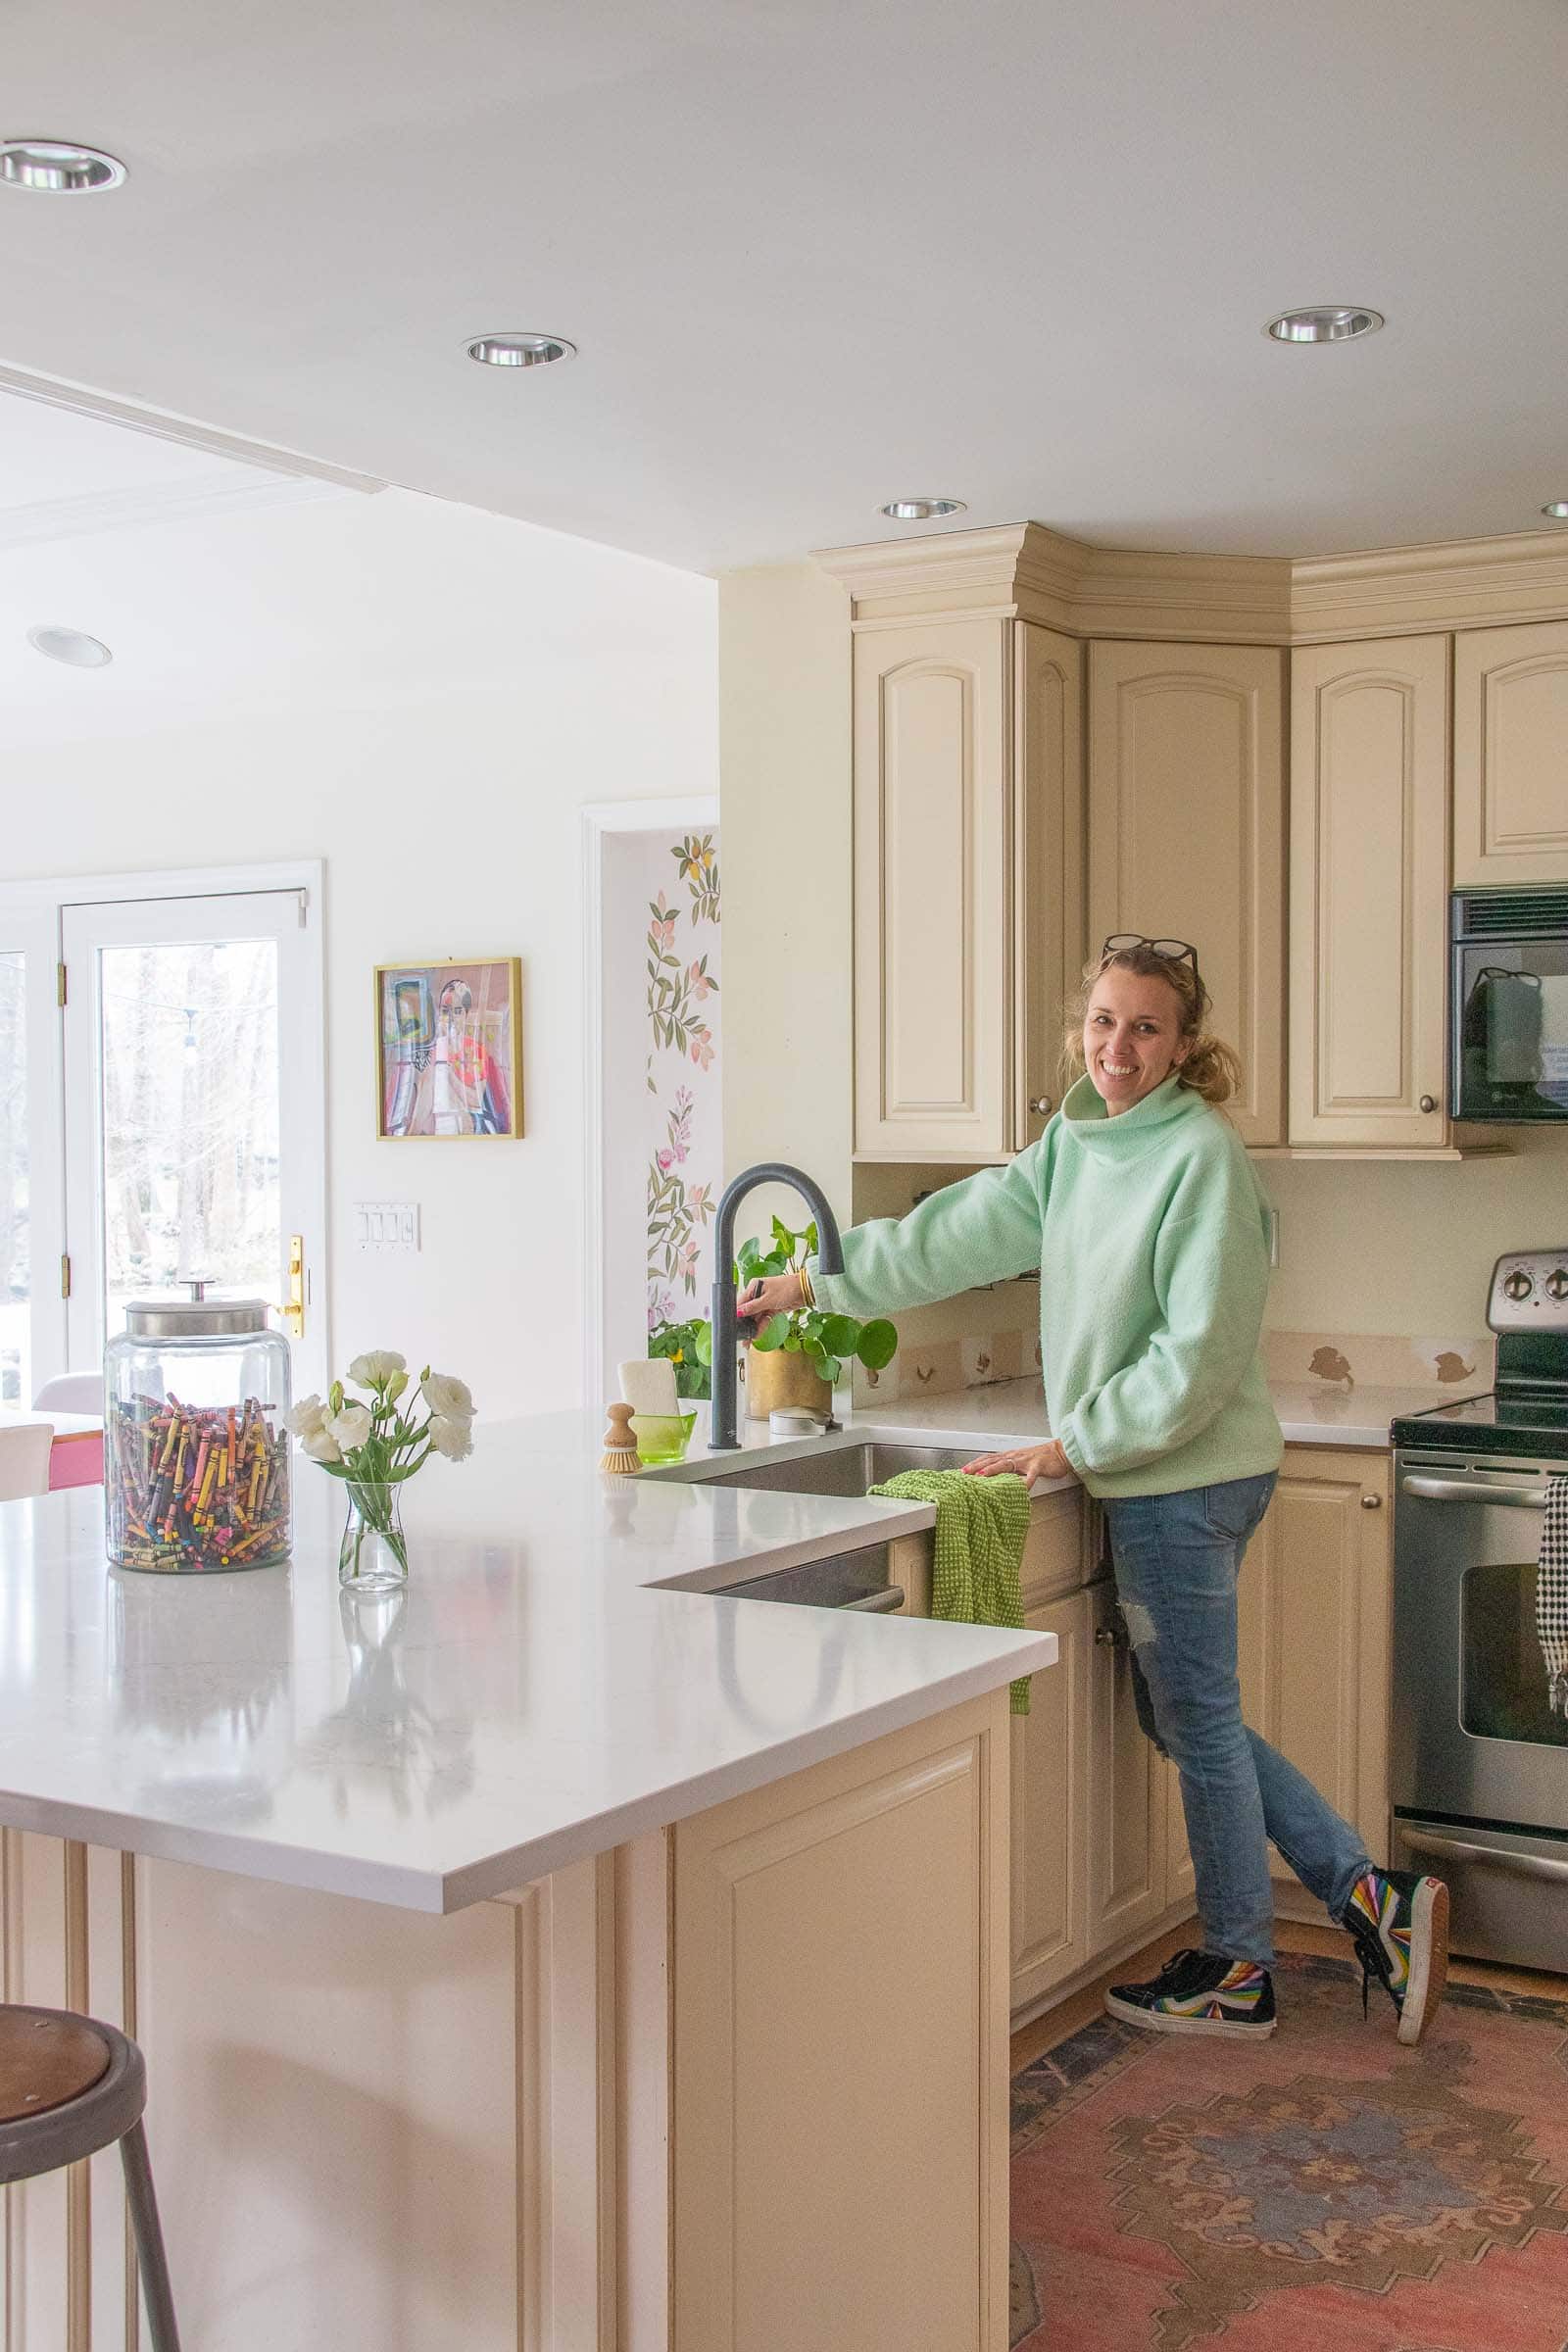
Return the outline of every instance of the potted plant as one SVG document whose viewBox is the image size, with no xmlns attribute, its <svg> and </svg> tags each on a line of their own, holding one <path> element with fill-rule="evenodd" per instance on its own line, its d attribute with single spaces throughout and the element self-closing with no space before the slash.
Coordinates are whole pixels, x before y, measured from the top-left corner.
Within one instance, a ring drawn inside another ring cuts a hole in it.
<svg viewBox="0 0 1568 2352">
<path fill-rule="evenodd" d="M 894 1324 L 882 1318 L 863 1323 L 853 1317 L 810 1307 L 773 1316 L 753 1337 L 745 1359 L 748 1415 L 761 1419 L 782 1405 L 799 1405 L 830 1418 L 833 1390 L 847 1361 L 855 1359 L 873 1372 L 887 1365 L 897 1350 L 898 1337 Z M 741 1288 L 755 1279 L 800 1271 L 818 1245 L 814 1222 L 798 1235 L 774 1217 L 771 1250 L 753 1239 L 742 1244 L 735 1272 Z"/>
<path fill-rule="evenodd" d="M 650 1332 L 647 1350 L 649 1357 L 668 1360 L 674 1365 L 677 1394 L 679 1397 L 705 1401 L 710 1397 L 711 1330 L 707 1318 L 693 1318 L 683 1322 L 661 1321 Z"/>
</svg>

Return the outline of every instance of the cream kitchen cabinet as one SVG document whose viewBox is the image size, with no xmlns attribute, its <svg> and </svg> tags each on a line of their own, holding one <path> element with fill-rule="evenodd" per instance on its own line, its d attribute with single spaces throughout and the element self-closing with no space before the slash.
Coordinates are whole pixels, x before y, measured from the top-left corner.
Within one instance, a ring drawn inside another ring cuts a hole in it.
<svg viewBox="0 0 1568 2352">
<path fill-rule="evenodd" d="M 1095 1604 L 1090 1592 L 1080 1590 L 1067 1597 L 1026 1612 L 1027 1629 L 1055 1633 L 1058 1643 L 1057 1666 L 1033 1680 L 1030 1714 L 1012 1718 L 1011 1839 L 1011 2005 L 1015 2011 L 1037 2001 L 1080 1971 L 1089 1959 L 1087 1856 L 1092 1833 L 1088 1784 L 1090 1685 Z"/>
<path fill-rule="evenodd" d="M 959 614 L 858 629 L 854 645 L 854 806 L 856 1028 L 855 1150 L 860 1158 L 973 1163 L 1005 1158 L 1038 1136 L 1054 1102 L 1063 986 L 1082 953 L 1080 895 L 1073 884 L 1081 854 L 1081 650 L 1076 641 L 1016 618 Z"/>
<path fill-rule="evenodd" d="M 1531 625 L 1460 631 L 1454 645 L 1453 876 L 1456 887 L 1568 883 L 1568 620 Z"/>
<path fill-rule="evenodd" d="M 1246 1090 L 1233 1110 L 1237 1126 L 1249 1145 L 1280 1146 L 1285 1133 L 1284 861 L 1284 654 L 1268 647 L 1097 641 L 1089 651 L 1088 930 L 1091 949 L 1112 932 L 1128 930 L 1193 942 L 1213 1002 L 1215 1029 L 1239 1049 Z"/>
<path fill-rule="evenodd" d="M 1245 1557 L 1239 1595 L 1239 1661 L 1244 1719 L 1301 1770 L 1341 1815 L 1358 1827 L 1372 1860 L 1388 1859 L 1390 1831 L 1388 1731 L 1391 1668 L 1392 1551 L 1391 1466 L 1388 1454 L 1289 1447 L 1273 1501 Z M 1169 1901 L 1194 1890 L 1177 1773 L 1166 1765 L 1168 1814 L 1167 1886 Z M 1270 1871 L 1291 1888 L 1287 1907 L 1310 1917 L 1315 1907 L 1283 1858 L 1270 1848 Z"/>
<path fill-rule="evenodd" d="M 1293 655 L 1290 920 L 1290 1142 L 1294 1148 L 1441 1150 L 1450 1143 L 1445 1108 L 1446 917 L 1448 879 L 1448 640 L 1437 635 L 1300 648 Z"/>
</svg>

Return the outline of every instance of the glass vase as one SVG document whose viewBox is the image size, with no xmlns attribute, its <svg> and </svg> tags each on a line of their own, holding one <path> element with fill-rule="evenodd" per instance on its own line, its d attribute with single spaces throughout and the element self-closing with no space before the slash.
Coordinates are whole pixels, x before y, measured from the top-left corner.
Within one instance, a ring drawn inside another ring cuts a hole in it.
<svg viewBox="0 0 1568 2352">
<path fill-rule="evenodd" d="M 382 1593 L 400 1589 L 408 1580 L 407 1541 L 400 1520 L 400 1483 L 344 1481 L 349 1506 L 339 1553 L 340 1587 L 349 1593 Z"/>
</svg>

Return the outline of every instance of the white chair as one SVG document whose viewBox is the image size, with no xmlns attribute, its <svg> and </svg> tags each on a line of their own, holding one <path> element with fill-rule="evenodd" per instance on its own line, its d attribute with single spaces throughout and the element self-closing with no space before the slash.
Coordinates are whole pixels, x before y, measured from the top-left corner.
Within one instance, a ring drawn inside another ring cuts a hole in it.
<svg viewBox="0 0 1568 2352">
<path fill-rule="evenodd" d="M 50 1456 L 54 1434 L 53 1424 L 42 1422 L 0 1428 L 0 1502 L 45 1494 L 49 1491 Z"/>
<path fill-rule="evenodd" d="M 104 1408 L 104 1387 L 101 1373 L 80 1373 L 54 1377 L 44 1383 L 32 1398 L 32 1410 L 39 1411 L 75 1412 L 102 1416 Z"/>
</svg>

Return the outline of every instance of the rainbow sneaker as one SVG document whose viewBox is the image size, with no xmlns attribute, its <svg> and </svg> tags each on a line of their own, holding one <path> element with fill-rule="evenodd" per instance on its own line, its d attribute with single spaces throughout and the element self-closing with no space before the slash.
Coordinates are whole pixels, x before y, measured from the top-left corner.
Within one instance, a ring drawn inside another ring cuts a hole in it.
<svg viewBox="0 0 1568 2352">
<path fill-rule="evenodd" d="M 1262 1966 L 1200 1950 L 1185 1949 L 1174 1954 L 1152 1982 L 1111 1986 L 1103 1997 L 1107 2013 L 1124 2022 L 1156 2033 L 1263 2038 L 1273 2034 L 1277 2020 L 1270 1971 Z"/>
<path fill-rule="evenodd" d="M 1417 2044 L 1438 2011 L 1445 1987 L 1448 1953 L 1448 1891 L 1439 1879 L 1414 1873 L 1381 1871 L 1369 1866 L 1355 1883 L 1342 1922 L 1354 1943 L 1363 1971 L 1363 2011 L 1374 1976 L 1388 1989 L 1398 2016 L 1397 2038 L 1402 2044 Z"/>
</svg>

